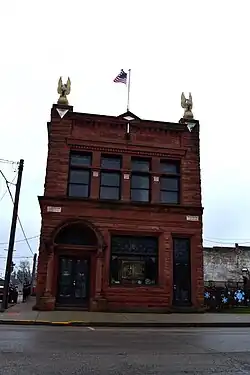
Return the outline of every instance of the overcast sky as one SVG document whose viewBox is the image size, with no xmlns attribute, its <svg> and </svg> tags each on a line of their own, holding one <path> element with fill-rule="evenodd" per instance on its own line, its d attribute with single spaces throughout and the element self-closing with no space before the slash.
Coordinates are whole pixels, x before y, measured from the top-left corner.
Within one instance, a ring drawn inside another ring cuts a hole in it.
<svg viewBox="0 0 250 375">
<path fill-rule="evenodd" d="M 43 194 L 47 147 L 47 133 L 46 124 L 49 119 L 51 106 L 57 101 L 57 84 L 59 76 L 70 76 L 72 83 L 72 92 L 69 99 L 75 111 L 113 115 L 119 115 L 126 110 L 126 90 L 123 84 L 114 84 L 113 79 L 121 69 L 131 69 L 131 111 L 142 118 L 157 120 L 178 122 L 183 113 L 180 103 L 181 91 L 192 92 L 195 118 L 200 120 L 201 142 L 202 191 L 204 211 L 204 236 L 206 245 L 215 245 L 219 243 L 250 242 L 250 204 L 249 193 L 250 181 L 249 164 L 250 90 L 249 17 L 250 1 L 221 1 L 136 0 L 118 1 L 100 0 L 58 1 L 11 0 L 1 2 L 0 23 L 1 47 L 0 69 L 1 73 L 0 100 L 1 119 L 0 158 L 15 161 L 24 158 L 25 162 L 19 214 L 28 238 L 40 234 L 40 213 L 37 196 Z M 12 213 L 12 204 L 8 194 L 0 202 L 0 275 L 3 271 L 7 245 Z M 22 256 L 31 257 L 31 252 L 24 241 L 15 244 L 16 263 Z M 0 167 L 10 181 L 16 176 L 12 165 L 0 163 Z M 6 189 L 4 181 L 0 177 L 0 200 Z M 38 245 L 37 239 L 30 239 L 33 252 L 37 251 Z M 24 240 L 18 224 L 16 240 Z"/>
</svg>

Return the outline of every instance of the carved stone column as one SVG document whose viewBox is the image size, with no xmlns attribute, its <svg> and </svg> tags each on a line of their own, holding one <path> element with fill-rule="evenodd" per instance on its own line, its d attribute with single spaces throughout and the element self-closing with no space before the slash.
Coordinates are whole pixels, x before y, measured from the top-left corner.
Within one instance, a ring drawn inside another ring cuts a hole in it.
<svg viewBox="0 0 250 375">
<path fill-rule="evenodd" d="M 95 290 L 95 294 L 94 298 L 91 302 L 91 311 L 106 311 L 107 309 L 107 302 L 103 294 L 103 278 L 104 254 L 102 249 L 98 251 L 96 259 L 96 269 Z"/>
<path fill-rule="evenodd" d="M 102 291 L 102 287 L 103 269 L 103 254 L 102 252 L 98 252 L 97 254 L 96 263 L 96 272 L 95 289 L 95 298 L 101 297 Z"/>
<path fill-rule="evenodd" d="M 37 303 L 35 307 L 36 310 L 50 311 L 55 309 L 55 296 L 52 295 L 53 284 L 54 266 L 54 247 L 47 243 L 45 244 L 46 248 L 47 257 L 46 272 L 46 276 L 44 292 L 42 296 L 38 297 Z"/>
<path fill-rule="evenodd" d="M 48 254 L 47 272 L 46 285 L 45 294 L 52 296 L 53 279 L 54 271 L 54 252 L 50 252 L 52 253 Z"/>
</svg>

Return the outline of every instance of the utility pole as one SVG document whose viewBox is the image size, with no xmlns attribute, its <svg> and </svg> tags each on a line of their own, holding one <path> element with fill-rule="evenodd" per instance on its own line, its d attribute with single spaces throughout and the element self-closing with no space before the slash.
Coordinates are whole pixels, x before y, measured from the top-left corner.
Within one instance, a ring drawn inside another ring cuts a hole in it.
<svg viewBox="0 0 250 375">
<path fill-rule="evenodd" d="M 31 296 L 33 293 L 34 284 L 36 272 L 36 265 L 37 255 L 35 252 L 33 259 L 32 275 L 31 280 Z"/>
<path fill-rule="evenodd" d="M 13 208 L 12 220 L 9 240 L 8 253 L 5 273 L 4 286 L 3 296 L 1 308 L 2 313 L 8 306 L 8 297 L 10 278 L 11 274 L 12 262 L 14 246 L 15 241 L 16 227 L 18 216 L 18 211 L 19 201 L 21 186 L 24 161 L 22 158 L 19 163 L 17 180 Z"/>
</svg>

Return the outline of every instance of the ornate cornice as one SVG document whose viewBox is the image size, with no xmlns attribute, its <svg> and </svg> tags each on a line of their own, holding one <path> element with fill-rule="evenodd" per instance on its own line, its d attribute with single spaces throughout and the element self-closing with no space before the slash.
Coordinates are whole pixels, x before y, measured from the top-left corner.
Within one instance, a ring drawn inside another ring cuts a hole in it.
<svg viewBox="0 0 250 375">
<path fill-rule="evenodd" d="M 73 149 L 78 150 L 93 151 L 126 154 L 150 157 L 175 157 L 180 158 L 184 156 L 187 150 L 186 148 L 182 148 L 180 147 L 176 148 L 170 147 L 163 149 L 163 146 L 158 147 L 154 145 L 154 150 L 158 148 L 159 151 L 150 151 L 150 146 L 145 144 L 127 145 L 117 142 L 118 143 L 112 142 L 115 147 L 110 147 L 110 142 L 100 141 L 101 144 L 97 145 L 98 141 L 92 144 L 89 141 L 86 145 L 86 140 L 82 140 L 73 138 L 67 138 L 66 140 L 67 146 Z M 144 148 L 145 150 L 141 149 Z"/>
<path fill-rule="evenodd" d="M 129 121 L 124 118 L 125 114 L 117 116 L 112 116 L 95 114 L 72 112 L 68 113 L 68 117 L 72 120 L 74 124 L 82 126 L 85 123 L 91 124 L 93 126 L 120 126 L 125 124 Z M 131 128 L 136 127 L 142 128 L 146 129 L 147 128 L 153 131 L 157 131 L 161 130 L 166 131 L 175 131 L 179 132 L 188 131 L 185 123 L 178 122 L 178 123 L 160 121 L 140 119 L 137 115 L 132 114 L 135 118 L 130 122 Z"/>
</svg>

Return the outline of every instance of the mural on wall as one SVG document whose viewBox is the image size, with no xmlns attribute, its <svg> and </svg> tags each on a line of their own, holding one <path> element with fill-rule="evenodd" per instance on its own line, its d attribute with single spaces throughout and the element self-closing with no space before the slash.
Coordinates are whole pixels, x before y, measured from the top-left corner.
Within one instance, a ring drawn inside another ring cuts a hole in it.
<svg viewBox="0 0 250 375">
<path fill-rule="evenodd" d="M 204 281 L 206 282 L 210 281 L 223 282 L 233 281 L 234 282 L 242 282 L 242 269 L 246 268 L 250 271 L 250 247 L 237 246 L 235 247 L 204 247 Z"/>
<path fill-rule="evenodd" d="M 250 247 L 244 247 L 236 245 L 235 247 L 220 247 L 204 248 L 204 279 L 205 283 L 204 296 L 204 306 L 211 311 L 224 311 L 225 309 L 244 306 L 249 308 L 250 304 L 250 280 L 249 276 L 250 266 Z"/>
</svg>

